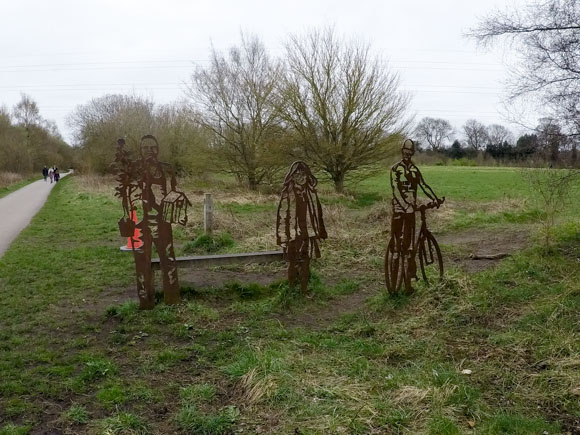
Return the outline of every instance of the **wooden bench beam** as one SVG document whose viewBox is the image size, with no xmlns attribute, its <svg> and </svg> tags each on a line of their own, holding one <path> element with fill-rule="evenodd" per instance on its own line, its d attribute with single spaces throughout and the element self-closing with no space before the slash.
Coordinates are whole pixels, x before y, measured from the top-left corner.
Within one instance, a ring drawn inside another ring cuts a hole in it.
<svg viewBox="0 0 580 435">
<path fill-rule="evenodd" d="M 180 257 L 176 259 L 178 268 L 217 266 L 238 264 L 267 263 L 282 261 L 284 260 L 283 251 L 268 251 L 264 252 L 245 253 L 233 254 L 207 255 L 200 256 Z M 151 266 L 153 270 L 160 270 L 160 260 L 157 258 L 151 260 Z"/>
</svg>

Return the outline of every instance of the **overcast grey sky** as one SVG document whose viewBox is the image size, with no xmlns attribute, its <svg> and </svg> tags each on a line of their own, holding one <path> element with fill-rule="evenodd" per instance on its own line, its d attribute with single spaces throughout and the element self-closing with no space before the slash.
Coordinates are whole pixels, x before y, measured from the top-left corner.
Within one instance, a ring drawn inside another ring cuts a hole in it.
<svg viewBox="0 0 580 435">
<path fill-rule="evenodd" d="M 358 0 L 299 0 L 279 2 L 272 0 L 163 0 L 0 0 L 3 20 L 0 32 L 0 104 L 11 108 L 20 98 L 21 91 L 28 94 L 38 102 L 42 117 L 56 121 L 66 140 L 71 140 L 71 133 L 65 118 L 80 104 L 109 93 L 134 93 L 152 98 L 155 102 L 164 103 L 183 98 L 184 85 L 195 66 L 207 63 L 211 43 L 219 51 L 239 42 L 241 31 L 259 35 L 273 55 L 281 55 L 285 38 L 291 33 L 301 33 L 313 27 L 333 26 L 340 35 L 362 39 L 400 75 L 402 88 L 412 93 L 412 111 L 418 120 L 425 116 L 446 118 L 459 130 L 466 119 L 475 118 L 487 124 L 498 123 L 509 125 L 502 115 L 503 83 L 507 77 L 504 57 L 510 57 L 499 50 L 487 52 L 477 49 L 474 41 L 464 38 L 463 33 L 477 24 L 478 19 L 496 7 L 505 7 L 509 2 L 496 0 Z"/>
</svg>

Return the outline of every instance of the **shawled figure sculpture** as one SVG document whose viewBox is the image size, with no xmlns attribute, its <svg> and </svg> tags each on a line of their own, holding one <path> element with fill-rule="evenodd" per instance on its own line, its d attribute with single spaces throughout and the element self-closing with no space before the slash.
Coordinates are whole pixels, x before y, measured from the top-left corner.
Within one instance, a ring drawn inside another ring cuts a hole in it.
<svg viewBox="0 0 580 435">
<path fill-rule="evenodd" d="M 432 208 L 438 208 L 445 201 L 444 197 L 440 199 L 426 183 L 420 171 L 411 159 L 415 151 L 415 143 L 408 138 L 402 145 L 402 160 L 393 166 L 390 173 L 391 187 L 393 195 L 392 204 L 391 238 L 388 245 L 385 260 L 385 270 L 386 284 L 390 293 L 396 293 L 401 289 L 403 282 L 407 293 L 413 292 L 410 279 L 418 279 L 417 275 L 416 258 L 419 257 L 423 280 L 428 281 L 428 266 L 432 267 L 439 276 L 443 276 L 443 265 L 440 249 L 434 237 L 427 228 L 425 218 L 425 210 Z M 417 202 L 417 196 L 419 187 L 431 201 L 423 205 Z M 416 238 L 415 212 L 421 212 L 421 228 Z"/>
<path fill-rule="evenodd" d="M 323 217 L 322 208 L 316 190 L 317 180 L 312 174 L 309 167 L 303 161 L 297 161 L 292 164 L 285 179 L 277 212 L 276 235 L 277 244 L 282 247 L 288 263 L 288 281 L 292 288 L 299 279 L 302 295 L 307 292 L 310 273 L 310 258 L 320 258 L 319 241 L 327 238 Z"/>
<path fill-rule="evenodd" d="M 128 152 L 124 149 L 125 141 L 119 138 L 115 162 L 118 185 L 116 189 L 116 195 L 121 198 L 124 215 L 118 223 L 122 237 L 132 237 L 136 228 L 141 230 L 143 245 L 139 250 L 132 246 L 135 261 L 137 280 L 137 290 L 141 309 L 152 309 L 155 304 L 155 294 L 151 264 L 152 246 L 154 244 L 159 255 L 165 303 L 170 304 L 180 303 L 178 276 L 173 241 L 172 224 L 186 225 L 187 219 L 187 207 L 191 204 L 184 193 L 176 190 L 176 179 L 175 172 L 170 164 L 158 161 L 159 147 L 157 139 L 151 135 L 145 135 L 140 141 L 140 159 L 130 161 Z M 136 225 L 130 215 L 135 212 L 137 201 L 141 201 L 143 217 Z"/>
</svg>

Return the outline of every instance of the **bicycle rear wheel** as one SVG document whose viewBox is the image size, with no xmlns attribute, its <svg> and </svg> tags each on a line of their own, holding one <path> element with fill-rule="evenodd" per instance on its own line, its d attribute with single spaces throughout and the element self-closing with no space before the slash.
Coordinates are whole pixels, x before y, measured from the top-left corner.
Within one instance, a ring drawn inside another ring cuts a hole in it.
<svg viewBox="0 0 580 435">
<path fill-rule="evenodd" d="M 418 241 L 418 253 L 422 275 L 425 282 L 429 285 L 429 280 L 442 279 L 444 273 L 442 256 L 440 248 L 434 236 L 429 231 L 425 231 L 420 234 Z"/>
</svg>

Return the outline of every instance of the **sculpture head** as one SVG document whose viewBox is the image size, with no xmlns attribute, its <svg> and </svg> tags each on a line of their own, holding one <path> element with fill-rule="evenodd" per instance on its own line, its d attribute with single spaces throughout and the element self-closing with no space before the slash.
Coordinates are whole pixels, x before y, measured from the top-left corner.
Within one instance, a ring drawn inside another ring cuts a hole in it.
<svg viewBox="0 0 580 435">
<path fill-rule="evenodd" d="M 142 137 L 140 145 L 140 149 L 141 157 L 146 161 L 156 161 L 159 153 L 159 145 L 157 139 L 152 135 L 147 135 Z"/>
<path fill-rule="evenodd" d="M 406 139 L 403 143 L 401 150 L 403 159 L 404 161 L 409 162 L 414 154 L 415 152 L 415 143 L 410 139 Z"/>
<path fill-rule="evenodd" d="M 297 161 L 292 164 L 290 169 L 288 173 L 285 178 L 284 184 L 287 185 L 291 182 L 295 185 L 303 188 L 307 186 L 314 188 L 317 184 L 317 180 L 312 174 L 309 167 L 302 161 Z"/>
</svg>

